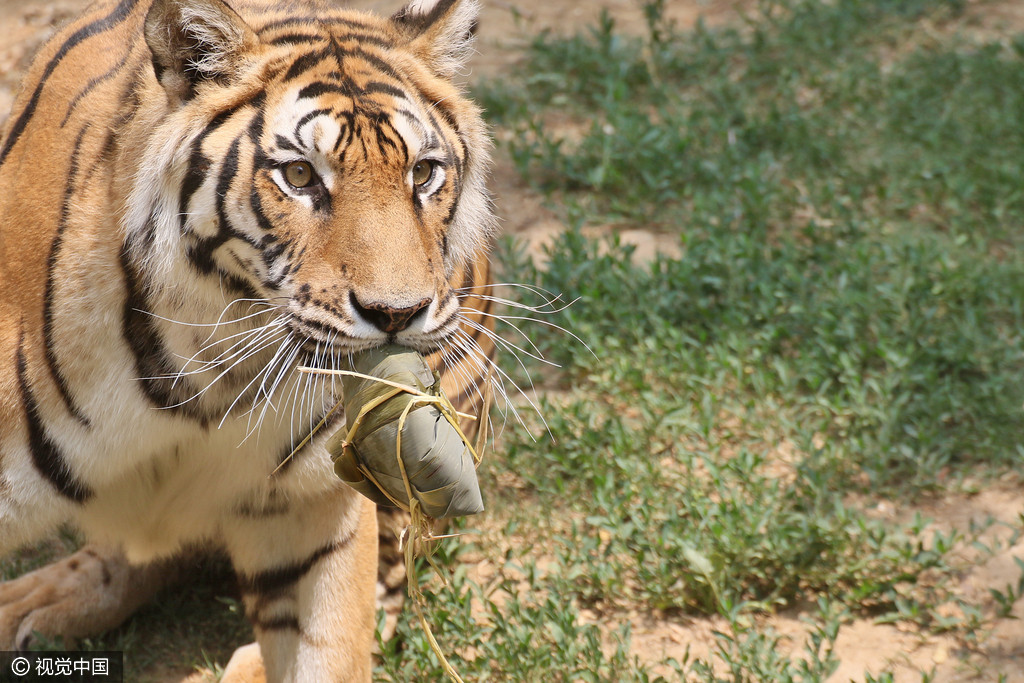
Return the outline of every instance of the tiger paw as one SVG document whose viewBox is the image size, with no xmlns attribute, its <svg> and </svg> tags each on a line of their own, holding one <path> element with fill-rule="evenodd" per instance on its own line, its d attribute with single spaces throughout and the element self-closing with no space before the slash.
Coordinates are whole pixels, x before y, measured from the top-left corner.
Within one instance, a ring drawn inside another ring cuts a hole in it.
<svg viewBox="0 0 1024 683">
<path fill-rule="evenodd" d="M 220 683 L 266 683 L 266 676 L 259 644 L 254 642 L 236 649 L 225 668 Z"/>
<path fill-rule="evenodd" d="M 66 642 L 101 633 L 117 626 L 165 584 L 169 568 L 168 562 L 142 566 L 131 566 L 120 552 L 103 548 L 88 546 L 70 556 L 10 581 L 0 583 L 0 650 L 28 649 L 34 642 L 37 634 L 49 639 L 60 638 Z"/>
</svg>

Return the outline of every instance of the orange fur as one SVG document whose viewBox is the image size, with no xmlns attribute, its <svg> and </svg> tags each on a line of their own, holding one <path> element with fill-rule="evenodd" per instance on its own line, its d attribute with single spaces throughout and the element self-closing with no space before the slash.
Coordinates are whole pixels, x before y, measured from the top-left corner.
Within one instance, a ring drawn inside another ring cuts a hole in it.
<svg viewBox="0 0 1024 683">
<path fill-rule="evenodd" d="M 47 42 L 29 70 L 0 142 L 0 553 L 36 537 L 60 522 L 73 522 L 104 546 L 89 556 L 141 587 L 109 594 L 95 571 L 85 579 L 77 560 L 0 589 L 0 637 L 21 639 L 33 613 L 59 635 L 62 624 L 109 622 L 165 582 L 127 564 L 170 557 L 189 544 L 213 542 L 227 548 L 240 579 L 260 648 L 268 681 L 368 680 L 378 542 L 372 506 L 338 481 L 319 437 L 283 468 L 281 459 L 340 396 L 329 380 L 299 376 L 297 364 L 335 366 L 350 353 L 391 341 L 425 353 L 462 409 L 478 401 L 493 356 L 488 299 L 478 297 L 488 277 L 487 252 L 494 228 L 485 181 L 490 143 L 479 111 L 450 80 L 467 54 L 476 8 L 474 0 L 419 0 L 389 19 L 343 10 L 315 0 L 274 3 L 243 0 L 101 0 Z M 50 581 L 81 586 L 62 595 L 104 594 L 106 599 L 53 601 Z M 27 617 L 4 601 L 4 595 L 34 595 Z M 308 185 L 294 185 L 289 168 L 313 171 Z"/>
</svg>

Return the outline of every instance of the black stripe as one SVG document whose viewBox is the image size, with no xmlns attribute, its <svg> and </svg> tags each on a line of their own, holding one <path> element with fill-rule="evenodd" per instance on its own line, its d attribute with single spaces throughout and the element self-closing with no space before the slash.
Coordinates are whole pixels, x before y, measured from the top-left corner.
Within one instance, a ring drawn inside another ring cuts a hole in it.
<svg viewBox="0 0 1024 683">
<path fill-rule="evenodd" d="M 179 221 L 183 233 L 191 199 L 207 178 L 207 174 L 212 163 L 210 159 L 203 154 L 202 147 L 207 138 L 223 125 L 226 121 L 244 105 L 241 104 L 216 115 L 198 137 L 194 140 L 188 166 L 179 196 Z"/>
<path fill-rule="evenodd" d="M 239 295 L 241 299 L 255 300 L 261 298 L 260 294 L 251 283 L 233 274 L 225 273 L 221 275 L 221 280 L 226 290 L 229 290 Z"/>
<path fill-rule="evenodd" d="M 14 145 L 16 144 L 34 113 L 41 95 L 52 73 L 69 51 L 88 38 L 106 31 L 127 19 L 138 0 L 121 0 L 110 14 L 75 31 L 61 46 L 47 64 L 41 77 L 28 103 L 11 127 L 3 148 L 0 152 L 0 166 L 4 163 Z"/>
<path fill-rule="evenodd" d="M 355 57 L 367 62 L 383 73 L 402 83 L 407 87 L 411 87 L 408 79 L 397 71 L 394 66 L 381 57 L 372 53 L 362 49 L 358 46 L 352 47 L 343 47 L 335 43 L 334 48 L 338 62 L 340 63 L 347 57 Z"/>
<path fill-rule="evenodd" d="M 345 119 L 344 123 L 339 122 L 341 130 L 333 150 L 335 154 L 340 154 L 339 162 L 344 165 L 346 152 L 340 150 L 350 145 L 354 132 L 354 113 L 341 113 L 335 114 L 336 120 L 340 117 Z"/>
<path fill-rule="evenodd" d="M 459 129 L 454 113 L 447 108 L 446 100 L 442 100 L 431 102 L 427 108 L 427 113 L 433 128 L 437 130 L 441 128 L 434 114 L 435 112 L 440 114 L 443 119 L 454 132 L 459 133 Z M 428 101 L 428 97 L 423 99 Z"/>
<path fill-rule="evenodd" d="M 257 219 L 258 226 L 266 233 L 261 240 L 258 247 L 263 265 L 266 270 L 267 277 L 262 279 L 262 283 L 265 287 L 276 290 L 282 286 L 288 275 L 287 268 L 283 269 L 279 276 L 271 278 L 271 274 L 278 260 L 284 253 L 290 245 L 290 241 L 279 241 L 271 232 L 274 226 L 264 213 L 262 205 L 262 200 L 258 189 L 254 183 L 250 191 L 250 207 Z"/>
<path fill-rule="evenodd" d="M 186 227 L 189 211 L 189 206 L 191 199 L 205 181 L 212 162 L 202 151 L 202 136 L 195 141 L 191 151 L 187 168 L 179 194 L 178 210 L 179 228 L 183 235 L 186 231 Z"/>
<path fill-rule="evenodd" d="M 316 15 L 309 15 L 307 16 L 292 16 L 282 19 L 268 22 L 255 31 L 259 34 L 263 34 L 281 28 L 297 25 L 322 26 L 345 26 L 366 29 L 373 29 L 372 25 L 356 20 L 350 18 L 336 17 L 326 18 Z"/>
<path fill-rule="evenodd" d="M 262 108 L 266 103 L 267 97 L 267 93 L 265 89 L 261 89 L 248 100 L 247 104 L 257 109 L 258 113 L 262 116 Z M 280 69 L 275 69 L 271 75 L 276 76 L 280 71 Z"/>
<path fill-rule="evenodd" d="M 93 491 L 73 476 L 61 450 L 46 434 L 35 398 L 30 389 L 27 378 L 27 366 L 24 353 L 24 333 L 22 332 L 17 351 L 17 373 L 22 402 L 25 408 L 29 447 L 34 466 L 56 489 L 61 495 L 77 503 L 83 503 L 93 496 Z"/>
<path fill-rule="evenodd" d="M 268 233 L 275 227 L 263 212 L 262 203 L 258 187 L 254 183 L 250 190 L 250 207 L 257 219 L 257 223 L 260 229 Z M 270 253 L 272 248 L 267 247 L 268 238 L 272 235 L 265 235 L 259 246 L 263 251 L 263 261 L 269 266 L 267 262 L 267 258 L 276 259 L 285 248 L 285 243 L 280 244 L 273 253 Z"/>
<path fill-rule="evenodd" d="M 454 290 L 450 287 L 445 289 L 445 294 L 438 300 L 437 305 L 437 310 L 442 310 L 455 295 Z"/>
<path fill-rule="evenodd" d="M 43 314 L 43 342 L 48 366 L 66 409 L 79 423 L 87 427 L 91 426 L 88 419 L 71 397 L 67 381 L 61 369 L 55 352 L 53 336 L 55 325 L 53 317 L 54 295 L 54 278 L 56 273 L 58 260 L 71 211 L 71 205 L 79 169 L 79 157 L 83 140 L 90 127 L 88 123 L 80 130 L 73 146 L 57 230 L 48 256 L 47 275 L 45 286 Z"/>
<path fill-rule="evenodd" d="M 381 114 L 377 117 L 374 131 L 379 149 L 383 157 L 387 155 L 386 148 L 391 148 L 397 153 L 403 154 L 403 165 L 408 164 L 408 153 L 406 145 L 392 125 L 391 126 L 390 117 L 385 114 Z M 389 137 L 384 129 L 386 126 L 395 132 L 395 136 L 401 144 L 401 148 Z"/>
<path fill-rule="evenodd" d="M 403 137 L 394 127 L 389 120 L 388 125 L 394 133 L 394 137 L 397 142 L 402 159 L 402 164 L 407 169 L 411 161 L 408 147 Z"/>
<path fill-rule="evenodd" d="M 273 500 L 261 505 L 257 505 L 253 503 L 244 503 L 237 506 L 234 510 L 235 515 L 242 518 L 257 520 L 283 515 L 288 513 L 291 509 L 285 502 Z"/>
<path fill-rule="evenodd" d="M 328 45 L 322 48 L 312 52 L 308 52 L 296 58 L 292 63 L 285 75 L 284 80 L 291 80 L 304 73 L 314 68 L 321 63 L 325 59 L 331 56 L 332 50 Z"/>
<path fill-rule="evenodd" d="M 353 41 L 362 45 L 371 45 L 382 48 L 389 49 L 396 47 L 394 41 L 376 35 L 364 33 L 351 33 L 338 36 L 337 40 L 343 43 Z"/>
<path fill-rule="evenodd" d="M 326 40 L 325 36 L 320 34 L 304 33 L 286 33 L 264 42 L 271 45 L 298 44 L 302 44 Z"/>
<path fill-rule="evenodd" d="M 365 95 L 376 94 L 386 94 L 398 99 L 409 100 L 405 90 L 390 84 L 378 81 L 370 81 L 360 88 L 360 93 Z"/>
<path fill-rule="evenodd" d="M 313 119 L 323 115 L 332 115 L 332 110 L 325 108 L 318 108 L 309 112 L 299 119 L 294 128 L 293 134 L 296 138 L 300 138 L 300 131 L 304 125 Z"/>
<path fill-rule="evenodd" d="M 264 597 L 284 591 L 299 581 L 312 569 L 315 564 L 328 555 L 345 547 L 351 539 L 350 538 L 331 543 L 318 549 L 312 553 L 303 561 L 263 571 L 253 574 L 240 574 L 238 578 L 241 591 L 247 594 L 256 594 Z"/>
<path fill-rule="evenodd" d="M 284 630 L 293 631 L 298 633 L 302 632 L 297 618 L 293 614 L 288 616 L 279 616 L 268 619 L 254 618 L 253 623 L 254 627 L 262 631 L 277 631 Z"/>
<path fill-rule="evenodd" d="M 105 132 L 105 138 L 99 154 L 95 157 L 93 166 L 90 170 L 90 175 L 100 166 L 105 165 L 113 159 L 117 143 L 116 137 L 113 131 L 108 128 Z"/>
<path fill-rule="evenodd" d="M 305 333 L 310 337 L 322 342 L 331 339 L 335 339 L 339 337 L 339 330 L 327 324 L 318 321 L 300 317 L 295 317 L 295 325 L 304 329 Z M 314 331 L 320 334 L 319 339 L 313 333 Z"/>
<path fill-rule="evenodd" d="M 122 316 L 122 338 L 134 357 L 136 384 L 154 407 L 167 410 L 176 414 L 189 416 L 205 426 L 211 418 L 200 411 L 196 401 L 181 403 L 190 397 L 188 383 L 182 382 L 175 386 L 173 376 L 177 371 L 164 345 L 164 341 L 156 326 L 156 318 L 149 314 L 150 307 L 138 274 L 130 263 L 127 245 L 123 245 L 120 255 L 120 263 L 124 277 L 126 294 Z"/>
<path fill-rule="evenodd" d="M 369 162 L 369 156 L 364 133 L 366 128 L 358 121 L 355 126 L 356 130 L 355 134 L 361 148 L 363 161 L 367 163 Z"/>
<path fill-rule="evenodd" d="M 300 154 L 304 153 L 302 149 L 297 146 L 281 134 L 275 134 L 275 143 L 280 150 L 288 150 Z"/>
<path fill-rule="evenodd" d="M 109 70 L 103 74 L 95 77 L 90 80 L 83 89 L 76 94 L 69 103 L 64 117 L 59 127 L 64 127 L 81 100 L 100 84 L 116 76 L 126 64 L 131 53 L 127 52 L 122 59 Z"/>
<path fill-rule="evenodd" d="M 257 149 L 253 154 L 257 154 L 260 146 L 260 137 L 262 137 L 265 126 L 265 111 L 261 108 L 257 110 L 255 115 L 247 128 L 247 134 L 250 140 Z"/>
<path fill-rule="evenodd" d="M 218 178 L 216 189 L 216 211 L 218 219 L 218 233 L 212 237 L 203 237 L 197 240 L 196 244 L 187 248 L 187 254 L 192 263 L 200 273 L 207 275 L 213 273 L 216 267 L 213 258 L 213 253 L 219 248 L 232 236 L 225 206 L 228 190 L 238 171 L 238 159 L 241 136 L 237 136 L 233 141 L 222 163 Z"/>
<path fill-rule="evenodd" d="M 454 195 L 450 201 L 449 210 L 442 222 L 446 227 L 451 225 L 457 212 L 462 191 L 461 177 L 456 168 L 455 178 L 452 181 L 454 186 L 452 189 Z M 447 240 L 442 253 L 447 253 Z M 447 233 L 444 237 L 447 239 Z"/>
<path fill-rule="evenodd" d="M 351 83 L 332 83 L 321 81 L 316 81 L 302 88 L 298 94 L 298 99 L 313 98 L 318 97 L 327 93 L 335 93 L 354 98 L 358 92 Z"/>
</svg>

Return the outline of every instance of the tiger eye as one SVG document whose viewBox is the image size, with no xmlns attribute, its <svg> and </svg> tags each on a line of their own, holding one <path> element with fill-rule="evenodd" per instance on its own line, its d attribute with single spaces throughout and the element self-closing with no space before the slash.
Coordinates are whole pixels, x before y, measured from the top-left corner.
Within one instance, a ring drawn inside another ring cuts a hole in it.
<svg viewBox="0 0 1024 683">
<path fill-rule="evenodd" d="M 412 173 L 412 180 L 415 186 L 421 186 L 427 183 L 433 175 L 433 163 L 429 161 L 424 160 L 418 162 L 413 166 Z"/>
<path fill-rule="evenodd" d="M 305 161 L 296 161 L 290 163 L 285 167 L 284 172 L 285 178 L 289 184 L 296 188 L 303 188 L 308 186 L 313 182 L 314 174 L 311 164 Z"/>
</svg>

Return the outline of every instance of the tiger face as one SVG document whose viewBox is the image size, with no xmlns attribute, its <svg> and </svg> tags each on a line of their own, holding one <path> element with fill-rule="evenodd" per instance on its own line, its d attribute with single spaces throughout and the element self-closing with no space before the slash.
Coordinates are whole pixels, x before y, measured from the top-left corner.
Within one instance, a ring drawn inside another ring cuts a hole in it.
<svg viewBox="0 0 1024 683">
<path fill-rule="evenodd" d="M 467 167 L 467 146 L 460 140 L 456 115 L 433 114 L 430 104 L 444 98 L 436 93 L 423 96 L 354 56 L 335 60 L 332 56 L 300 84 L 277 83 L 277 102 L 270 107 L 272 122 L 262 134 L 251 183 L 262 213 L 272 225 L 274 254 L 260 283 L 264 293 L 285 292 L 297 327 L 309 340 L 356 347 L 392 339 L 425 352 L 452 333 L 459 307 L 449 282 L 459 252 L 475 252 L 487 238 L 478 221 L 458 215 Z"/>
<path fill-rule="evenodd" d="M 150 135 L 154 117 L 159 132 L 128 203 L 134 208 L 130 245 L 151 261 L 164 259 L 164 282 L 202 275 L 211 289 L 233 288 L 241 299 L 269 301 L 306 350 L 354 351 L 392 341 L 429 353 L 449 342 L 460 323 L 460 300 L 455 290 L 466 278 L 463 271 L 486 251 L 494 226 L 484 182 L 488 161 L 488 137 L 478 109 L 449 81 L 470 36 L 460 15 L 469 3 L 437 2 L 428 16 L 416 13 L 414 5 L 388 20 L 349 17 L 302 22 L 264 18 L 255 28 L 224 5 L 197 18 L 195 4 L 166 2 L 149 12 L 145 30 L 161 92 L 143 92 L 144 100 L 164 98 L 163 110 L 140 120 L 139 136 Z"/>
</svg>

